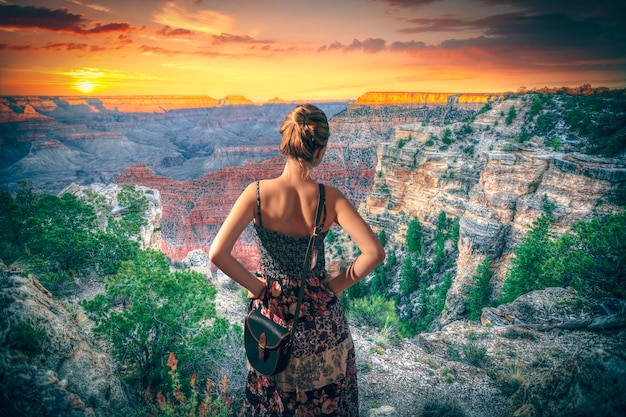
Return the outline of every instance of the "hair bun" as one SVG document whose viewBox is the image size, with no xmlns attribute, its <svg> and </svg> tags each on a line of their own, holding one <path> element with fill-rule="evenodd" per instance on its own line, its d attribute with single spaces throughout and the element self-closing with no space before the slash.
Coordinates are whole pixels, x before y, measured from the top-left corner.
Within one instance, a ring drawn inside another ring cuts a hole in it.
<svg viewBox="0 0 626 417">
<path fill-rule="evenodd" d="M 315 150 L 326 145 L 330 133 L 327 118 L 324 112 L 316 106 L 309 104 L 304 104 L 296 107 L 286 116 L 280 130 L 282 137 L 281 143 L 279 147 L 280 152 L 285 155 L 290 156 L 310 162 L 312 161 Z"/>
</svg>

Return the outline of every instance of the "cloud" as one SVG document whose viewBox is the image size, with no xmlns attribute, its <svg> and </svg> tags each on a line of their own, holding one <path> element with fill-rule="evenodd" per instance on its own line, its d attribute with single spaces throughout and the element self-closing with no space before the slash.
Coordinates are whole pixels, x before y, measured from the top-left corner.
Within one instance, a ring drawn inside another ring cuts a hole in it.
<svg viewBox="0 0 626 417">
<path fill-rule="evenodd" d="M 169 37 L 188 36 L 192 36 L 196 33 L 192 31 L 187 29 L 178 28 L 176 29 L 166 25 L 167 26 L 164 26 L 160 29 L 154 32 L 157 34 Z"/>
<path fill-rule="evenodd" d="M 493 57 L 497 60 L 503 56 L 519 64 L 525 63 L 531 66 L 531 61 L 536 61 L 535 66 L 568 65 L 563 61 L 579 63 L 583 61 L 619 60 L 625 62 L 626 38 L 626 3 L 606 0 L 598 0 L 591 2 L 580 0 L 556 0 L 552 1 L 534 0 L 482 0 L 483 5 L 487 5 L 480 11 L 484 17 L 471 19 L 466 19 L 447 16 L 431 18 L 426 17 L 404 18 L 410 26 L 398 30 L 402 34 L 445 33 L 453 34 L 474 33 L 473 37 L 452 37 L 435 45 L 428 45 L 431 49 L 467 51 Z M 404 50 L 414 52 L 424 48 L 416 38 L 413 44 L 402 41 L 392 43 L 390 49 L 398 51 Z M 502 14 L 488 14 L 492 9 L 488 6 L 507 4 L 517 10 Z"/>
<path fill-rule="evenodd" d="M 227 33 L 231 31 L 233 19 L 231 16 L 220 12 L 208 9 L 188 10 L 177 3 L 173 2 L 167 2 L 164 6 L 153 14 L 153 21 L 167 27 L 183 28 L 198 33 L 206 33 L 218 35 L 221 33 Z M 197 7 L 202 3 L 196 3 Z"/>
<path fill-rule="evenodd" d="M 37 49 L 30 45 L 16 45 L 0 44 L 0 51 L 9 51 L 22 52 L 26 52 L 31 51 L 35 49 Z"/>
<path fill-rule="evenodd" d="M 78 0 L 65 0 L 71 3 L 75 4 L 92 9 L 97 11 L 106 12 L 112 12 L 110 11 L 112 10 L 105 6 L 93 3 L 86 4 Z"/>
<path fill-rule="evenodd" d="M 58 9 L 54 10 L 44 7 L 5 5 L 0 5 L 0 27 L 23 29 L 38 29 L 56 32 L 67 33 L 81 35 L 90 35 L 117 32 L 128 32 L 134 30 L 128 23 L 118 23 L 112 22 L 105 25 L 85 19 L 82 15 L 74 14 L 65 9 Z M 95 25 L 89 29 L 89 24 Z"/>
<path fill-rule="evenodd" d="M 457 32 L 473 26 L 473 22 L 469 22 L 461 19 L 449 18 L 415 18 L 413 19 L 408 19 L 407 22 L 415 25 L 415 26 L 398 30 L 399 33 L 408 34 L 442 32 Z"/>
<path fill-rule="evenodd" d="M 421 41 L 409 41 L 405 42 L 397 41 L 392 43 L 389 47 L 390 50 L 395 51 L 414 51 L 426 49 L 427 47 L 426 43 Z"/>
<path fill-rule="evenodd" d="M 222 33 L 219 35 L 212 35 L 211 39 L 212 39 L 213 44 L 243 43 L 250 44 L 270 44 L 275 42 L 266 40 L 257 40 L 253 38 L 248 35 L 234 35 L 226 33 Z"/>
<path fill-rule="evenodd" d="M 373 0 L 379 2 L 384 3 L 391 7 L 406 7 L 404 8 L 413 7 L 418 7 L 423 6 L 437 2 L 442 0 Z"/>
<path fill-rule="evenodd" d="M 337 50 L 341 50 L 344 52 L 363 51 L 367 53 L 375 53 L 386 50 L 386 40 L 379 38 L 368 38 L 362 41 L 354 38 L 350 45 L 344 45 L 338 42 L 334 42 L 328 46 L 324 45 L 318 49 L 318 52 L 330 51 Z"/>
<path fill-rule="evenodd" d="M 144 45 L 140 45 L 139 49 L 141 53 L 151 54 L 162 55 L 169 55 L 169 56 L 173 55 L 180 54 L 180 51 L 175 51 L 166 49 L 159 47 Z"/>
<path fill-rule="evenodd" d="M 77 50 L 86 51 L 90 49 L 89 45 L 85 43 L 63 42 L 56 42 L 54 43 L 49 43 L 45 45 L 42 49 L 55 50 L 67 50 L 65 51 Z"/>
</svg>

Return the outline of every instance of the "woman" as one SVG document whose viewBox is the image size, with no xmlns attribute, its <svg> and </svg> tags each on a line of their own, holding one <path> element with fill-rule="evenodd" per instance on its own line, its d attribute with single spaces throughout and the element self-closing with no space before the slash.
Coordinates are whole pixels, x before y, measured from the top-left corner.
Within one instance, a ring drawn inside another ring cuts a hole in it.
<svg viewBox="0 0 626 417">
<path fill-rule="evenodd" d="M 313 254 L 315 267 L 305 277 L 305 293 L 287 369 L 277 375 L 266 377 L 249 367 L 242 416 L 313 416 L 317 415 L 358 416 L 358 397 L 354 348 L 347 321 L 337 294 L 364 278 L 384 260 L 385 254 L 376 236 L 343 194 L 333 186 L 324 185 L 325 197 L 322 219 Z M 268 317 L 278 317 L 283 324 L 290 327 L 297 302 L 301 271 L 310 235 L 314 229 L 315 215 L 320 195 L 317 183 L 311 179 L 311 172 L 322 161 L 330 133 L 326 114 L 315 106 L 307 104 L 297 107 L 287 115 L 280 129 L 282 136 L 279 150 L 287 159 L 280 177 L 251 183 L 238 198 L 210 247 L 209 256 L 212 262 L 227 275 L 247 289 L 255 307 Z M 345 271 L 334 277 L 325 273 L 324 237 L 334 222 L 345 230 L 360 250 L 360 254 Z M 255 236 L 260 249 L 262 273 L 260 277 L 251 273 L 230 254 L 239 235 L 252 220 L 254 224 Z"/>
</svg>

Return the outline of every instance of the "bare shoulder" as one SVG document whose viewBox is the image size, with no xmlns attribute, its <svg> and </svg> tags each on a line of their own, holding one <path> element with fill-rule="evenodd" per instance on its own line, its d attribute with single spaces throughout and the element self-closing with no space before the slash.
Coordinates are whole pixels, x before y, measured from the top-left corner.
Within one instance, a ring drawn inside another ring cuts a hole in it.
<svg viewBox="0 0 626 417">
<path fill-rule="evenodd" d="M 341 203 L 348 200 L 341 191 L 337 188 L 328 184 L 324 184 L 326 199 L 329 204 Z"/>
<path fill-rule="evenodd" d="M 247 203 L 256 202 L 257 186 L 256 180 L 255 182 L 249 183 L 245 188 L 240 195 L 237 201 L 241 204 Z"/>
</svg>

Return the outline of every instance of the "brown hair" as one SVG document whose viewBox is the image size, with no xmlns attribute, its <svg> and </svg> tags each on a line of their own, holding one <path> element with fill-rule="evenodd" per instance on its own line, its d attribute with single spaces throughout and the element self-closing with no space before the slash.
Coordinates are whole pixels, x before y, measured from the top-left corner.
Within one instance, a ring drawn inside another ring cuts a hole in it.
<svg viewBox="0 0 626 417">
<path fill-rule="evenodd" d="M 310 104 L 305 104 L 296 107 L 286 116 L 280 129 L 282 139 L 278 149 L 283 155 L 290 156 L 302 161 L 313 162 L 315 151 L 327 144 L 330 133 L 328 122 L 325 114 L 322 110 L 315 106 Z"/>
</svg>

